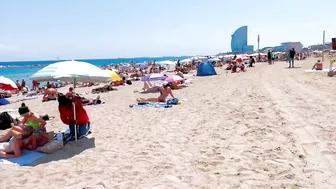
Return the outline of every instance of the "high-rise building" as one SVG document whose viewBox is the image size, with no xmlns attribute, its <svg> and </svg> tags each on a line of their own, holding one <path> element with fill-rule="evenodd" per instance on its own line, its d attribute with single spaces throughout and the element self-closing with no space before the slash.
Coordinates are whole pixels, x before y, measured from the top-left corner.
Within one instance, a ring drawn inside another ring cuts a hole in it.
<svg viewBox="0 0 336 189">
<path fill-rule="evenodd" d="M 233 53 L 244 53 L 253 52 L 254 50 L 254 46 L 252 45 L 248 45 L 248 27 L 246 26 L 242 26 L 236 30 L 232 36 L 231 41 L 231 49 Z"/>
</svg>

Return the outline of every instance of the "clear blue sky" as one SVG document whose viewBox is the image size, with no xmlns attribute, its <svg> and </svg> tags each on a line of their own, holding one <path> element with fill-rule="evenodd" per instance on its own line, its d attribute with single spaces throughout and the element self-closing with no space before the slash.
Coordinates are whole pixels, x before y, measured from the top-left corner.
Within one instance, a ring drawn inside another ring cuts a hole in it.
<svg viewBox="0 0 336 189">
<path fill-rule="evenodd" d="M 261 36 L 261 47 L 277 45 L 281 42 L 290 41 L 300 41 L 305 45 L 322 43 L 322 31 L 326 29 L 326 38 L 329 42 L 331 37 L 336 36 L 336 23 L 332 19 L 336 18 L 335 0 L 320 0 L 316 1 L 292 0 L 271 1 L 261 0 L 234 0 L 230 2 L 223 0 L 94 0 L 0 0 L 0 61 L 9 60 L 29 60 L 56 59 L 58 53 L 62 59 L 129 57 L 210 54 L 230 51 L 230 39 L 235 29 L 243 25 L 249 25 L 249 43 L 257 47 L 257 34 Z"/>
</svg>

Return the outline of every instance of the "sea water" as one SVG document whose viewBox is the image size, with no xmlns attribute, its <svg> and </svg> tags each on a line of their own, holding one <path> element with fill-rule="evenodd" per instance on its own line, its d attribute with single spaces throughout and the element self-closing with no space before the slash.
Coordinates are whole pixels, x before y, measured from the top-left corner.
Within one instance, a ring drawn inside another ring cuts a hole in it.
<svg viewBox="0 0 336 189">
<path fill-rule="evenodd" d="M 53 60 L 49 61 L 31 61 L 9 62 L 0 62 L 0 75 L 11 79 L 15 82 L 18 80 L 21 84 L 21 80 L 23 79 L 25 80 L 27 85 L 31 88 L 32 86 L 32 80 L 30 80 L 30 76 L 31 76 L 38 71 L 44 67 L 50 64 L 57 62 L 56 60 Z M 135 63 L 139 63 L 153 61 L 157 61 L 171 60 L 173 61 L 179 59 L 181 60 L 189 57 L 162 57 L 154 58 L 144 57 L 142 58 L 129 58 L 107 59 L 95 59 L 79 60 L 77 61 L 82 61 L 90 63 L 100 67 L 100 66 L 105 65 L 109 65 L 113 64 L 114 65 L 122 63 L 128 63 L 132 62 Z"/>
</svg>

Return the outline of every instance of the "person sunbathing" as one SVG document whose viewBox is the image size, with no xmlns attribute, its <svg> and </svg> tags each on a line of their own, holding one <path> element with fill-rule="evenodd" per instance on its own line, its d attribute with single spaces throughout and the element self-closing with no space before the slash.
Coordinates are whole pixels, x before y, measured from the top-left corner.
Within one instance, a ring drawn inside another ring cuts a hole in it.
<svg viewBox="0 0 336 189">
<path fill-rule="evenodd" d="M 314 70 L 323 70 L 323 64 L 320 59 L 319 61 L 318 59 L 318 62 L 314 64 L 313 68 L 311 69 Z"/>
<path fill-rule="evenodd" d="M 22 133 L 16 136 L 11 138 L 8 142 L 4 142 L 0 143 L 0 157 L 5 158 L 11 158 L 20 157 L 21 155 L 21 150 L 24 149 L 34 150 L 38 147 L 37 142 L 37 138 L 34 134 L 33 136 L 34 128 L 30 127 L 25 127 L 22 132 Z"/>
<path fill-rule="evenodd" d="M 232 67 L 231 71 L 232 69 L 231 73 L 236 73 L 237 71 L 237 67 L 238 69 L 237 64 L 238 63 L 233 63 Z"/>
<path fill-rule="evenodd" d="M 56 89 L 51 86 L 53 85 L 48 84 L 43 97 L 42 100 L 42 102 L 45 102 L 54 100 L 58 99 L 56 98 L 57 94 L 57 90 Z"/>
<path fill-rule="evenodd" d="M 45 125 L 46 127 L 46 122 L 41 118 L 34 113 L 30 111 L 30 109 L 24 104 L 26 103 L 22 103 L 21 106 L 18 111 L 19 111 L 19 113 L 23 118 L 23 119 L 20 124 L 20 125 L 23 129 L 25 126 L 29 126 L 35 129 L 34 130 L 34 131 L 41 132 L 45 132 L 46 130 Z"/>
<path fill-rule="evenodd" d="M 177 70 L 176 73 L 176 75 L 180 76 L 181 78 L 185 78 L 184 77 L 183 73 L 179 70 Z"/>
<path fill-rule="evenodd" d="M 165 103 L 167 98 L 169 95 L 173 98 L 175 98 L 172 92 L 172 88 L 171 90 L 170 85 L 168 82 L 164 82 L 163 85 L 163 86 L 160 90 L 160 96 L 157 98 L 141 98 L 137 99 L 138 104 L 139 103 L 154 102 L 163 102 Z"/>
<path fill-rule="evenodd" d="M 240 66 L 240 72 L 245 72 L 246 70 L 245 71 L 245 66 L 243 62 Z"/>
<path fill-rule="evenodd" d="M 93 99 L 81 98 L 82 103 L 84 106 L 87 105 L 95 105 L 104 103 L 100 100 L 100 95 L 99 95 L 95 98 L 97 99 Z"/>
<path fill-rule="evenodd" d="M 228 67 L 227 65 L 226 70 L 231 70 L 233 66 L 231 63 L 228 63 Z"/>
</svg>

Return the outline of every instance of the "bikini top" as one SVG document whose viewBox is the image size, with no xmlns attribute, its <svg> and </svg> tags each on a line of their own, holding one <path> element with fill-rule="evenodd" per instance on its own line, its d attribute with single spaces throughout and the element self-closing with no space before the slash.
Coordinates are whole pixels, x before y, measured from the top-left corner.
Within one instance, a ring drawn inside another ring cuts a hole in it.
<svg viewBox="0 0 336 189">
<path fill-rule="evenodd" d="M 34 128 L 35 131 L 37 128 L 39 128 L 40 124 L 39 122 L 33 122 L 30 120 L 29 120 L 26 125 Z"/>
</svg>

